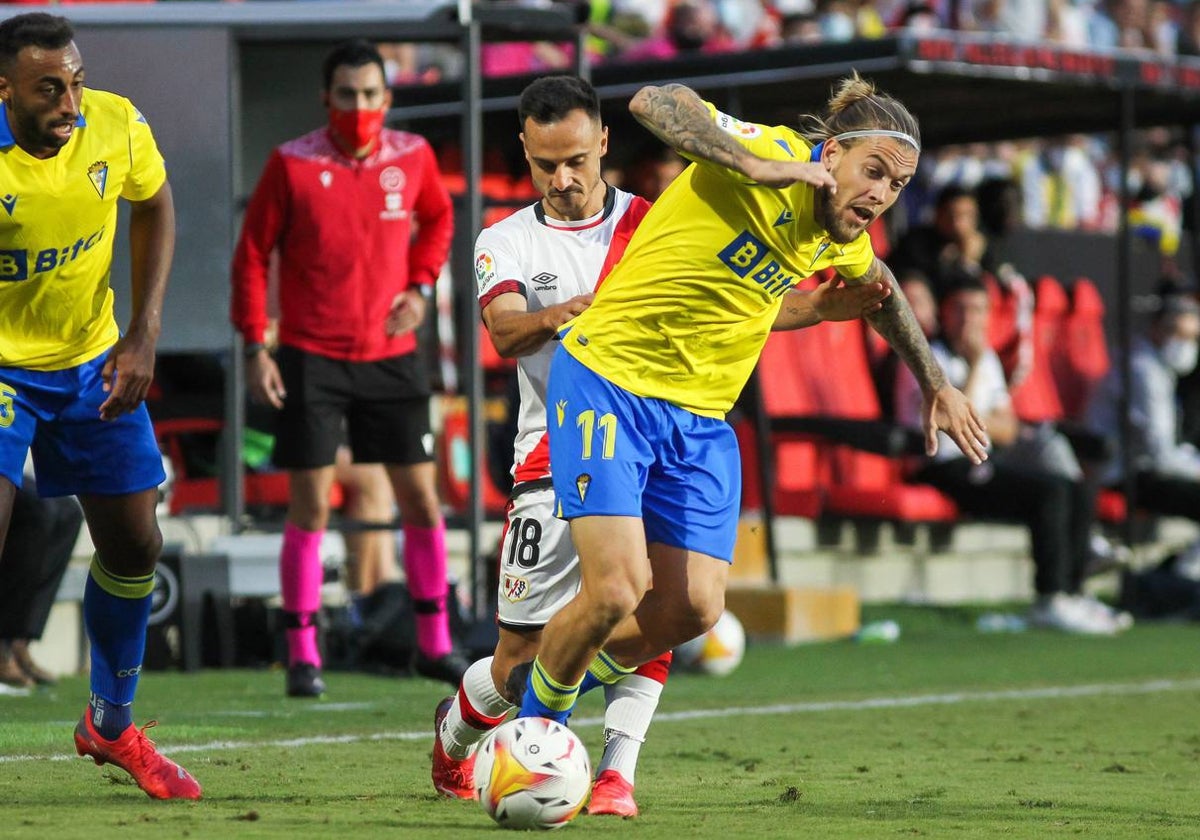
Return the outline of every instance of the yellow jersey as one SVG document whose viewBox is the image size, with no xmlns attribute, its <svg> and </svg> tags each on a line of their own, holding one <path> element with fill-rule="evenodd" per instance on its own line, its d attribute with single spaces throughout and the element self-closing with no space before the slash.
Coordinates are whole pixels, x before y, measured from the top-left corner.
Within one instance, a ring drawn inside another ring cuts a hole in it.
<svg viewBox="0 0 1200 840">
<path fill-rule="evenodd" d="M 864 232 L 849 244 L 833 243 L 814 217 L 814 187 L 800 183 L 781 190 L 760 186 L 737 172 L 706 161 L 695 161 L 667 188 L 640 224 L 620 262 L 601 285 L 591 306 L 573 321 L 562 342 L 569 353 L 594 372 L 638 396 L 662 399 L 700 415 L 722 418 L 733 405 L 755 365 L 786 292 L 816 272 L 834 265 L 846 278 L 862 277 L 874 260 L 869 236 Z M 708 105 L 715 122 L 760 158 L 809 161 L 812 148 L 799 133 L 786 127 L 747 123 L 723 114 Z"/>
<path fill-rule="evenodd" d="M 113 297 L 109 280 L 117 218 L 117 197 L 135 201 L 151 198 L 167 180 L 164 164 L 145 119 L 127 99 L 105 91 L 84 89 L 76 130 L 55 156 L 43 160 L 31 156 L 15 143 L 5 107 L 0 104 L 0 366 L 40 370 L 57 370 L 75 366 L 97 357 L 117 340 L 119 332 L 113 313 Z"/>
</svg>

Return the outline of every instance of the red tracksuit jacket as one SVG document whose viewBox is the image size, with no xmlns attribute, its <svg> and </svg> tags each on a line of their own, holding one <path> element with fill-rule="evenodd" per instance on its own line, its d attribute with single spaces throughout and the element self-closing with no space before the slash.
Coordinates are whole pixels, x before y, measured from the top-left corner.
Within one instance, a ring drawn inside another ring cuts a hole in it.
<svg viewBox="0 0 1200 840">
<path fill-rule="evenodd" d="M 371 361 L 413 352 L 417 344 L 413 333 L 388 338 L 383 325 L 395 295 L 413 286 L 433 283 L 446 259 L 452 239 L 453 209 L 428 142 L 415 134 L 384 129 L 378 150 L 362 161 L 345 156 L 334 144 L 326 127 L 279 146 L 270 157 L 248 205 L 232 266 L 232 321 L 248 343 L 261 343 L 267 322 L 268 274 L 272 251 L 279 251 L 280 343 L 340 360 Z"/>
</svg>

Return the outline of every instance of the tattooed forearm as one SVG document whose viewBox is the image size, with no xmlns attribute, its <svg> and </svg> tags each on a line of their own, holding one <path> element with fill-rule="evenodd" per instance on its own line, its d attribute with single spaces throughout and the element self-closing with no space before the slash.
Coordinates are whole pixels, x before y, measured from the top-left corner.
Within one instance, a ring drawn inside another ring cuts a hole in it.
<svg viewBox="0 0 1200 840">
<path fill-rule="evenodd" d="M 876 259 L 863 282 L 874 282 L 885 278 L 891 281 L 892 293 L 882 303 L 882 307 L 878 311 L 866 316 L 871 325 L 880 333 L 914 375 L 924 393 L 930 394 L 945 384 L 945 375 L 933 357 L 928 343 L 903 293 L 891 272 L 884 263 Z"/>
<path fill-rule="evenodd" d="M 745 174 L 744 165 L 753 155 L 715 124 L 709 111 L 696 93 L 684 85 L 669 84 L 662 86 L 647 86 L 642 88 L 630 102 L 630 111 L 640 123 L 667 144 L 696 158 L 701 158 Z"/>
</svg>

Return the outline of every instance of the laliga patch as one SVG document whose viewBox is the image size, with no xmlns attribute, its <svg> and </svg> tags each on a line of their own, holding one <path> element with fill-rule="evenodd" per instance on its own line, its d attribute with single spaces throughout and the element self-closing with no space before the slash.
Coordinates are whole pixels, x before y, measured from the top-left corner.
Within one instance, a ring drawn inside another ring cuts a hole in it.
<svg viewBox="0 0 1200 840">
<path fill-rule="evenodd" d="M 529 593 L 529 584 L 527 580 L 507 573 L 502 575 L 501 590 L 506 600 L 514 603 L 523 600 Z"/>
<path fill-rule="evenodd" d="M 496 262 L 492 253 L 487 249 L 480 249 L 476 252 L 475 263 L 475 271 L 479 290 L 482 292 L 485 288 L 496 281 Z"/>
<path fill-rule="evenodd" d="M 717 126 L 727 133 L 745 140 L 756 138 L 763 132 L 759 125 L 745 122 L 721 112 L 716 113 Z"/>
</svg>

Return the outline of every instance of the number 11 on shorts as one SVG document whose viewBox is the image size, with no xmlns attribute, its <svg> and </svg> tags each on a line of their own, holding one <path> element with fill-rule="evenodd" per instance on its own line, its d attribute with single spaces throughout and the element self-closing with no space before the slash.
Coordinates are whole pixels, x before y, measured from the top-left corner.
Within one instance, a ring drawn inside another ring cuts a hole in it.
<svg viewBox="0 0 1200 840">
<path fill-rule="evenodd" d="M 616 445 L 617 422 L 614 414 L 608 413 L 600 415 L 598 421 L 594 410 L 588 409 L 577 415 L 576 422 L 581 431 L 582 437 L 581 460 L 588 460 L 592 457 L 593 441 L 598 427 L 602 437 L 601 457 L 609 461 L 614 457 Z"/>
</svg>

